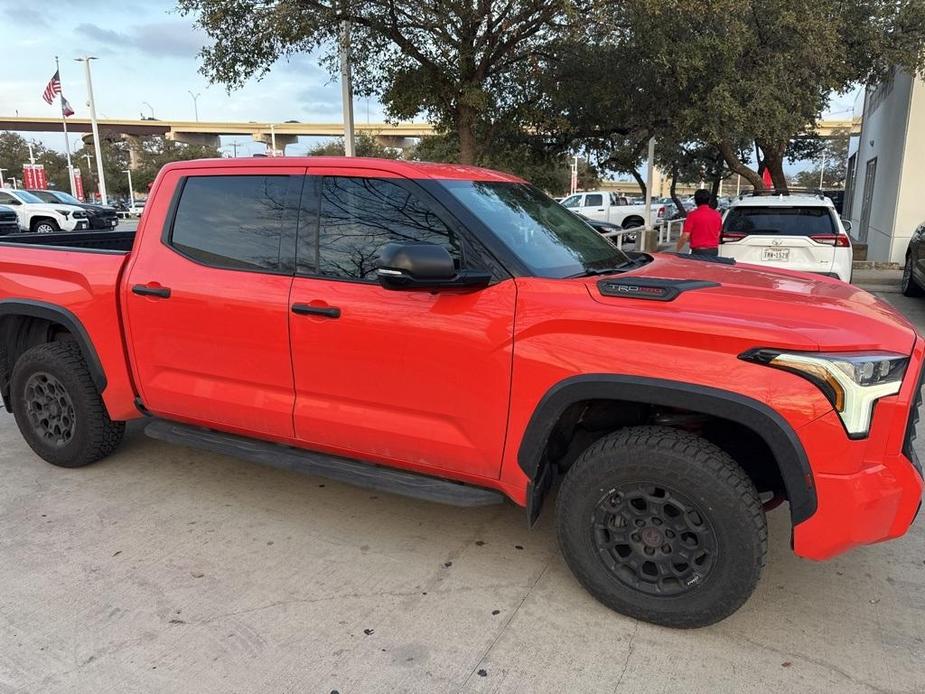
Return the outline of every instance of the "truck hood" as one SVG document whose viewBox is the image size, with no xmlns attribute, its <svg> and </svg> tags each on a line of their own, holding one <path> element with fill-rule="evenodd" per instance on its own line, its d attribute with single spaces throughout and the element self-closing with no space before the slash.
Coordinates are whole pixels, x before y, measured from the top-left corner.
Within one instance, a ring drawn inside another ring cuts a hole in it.
<svg viewBox="0 0 925 694">
<path fill-rule="evenodd" d="M 662 329 L 666 320 L 676 320 L 676 330 L 699 333 L 706 340 L 719 337 L 727 342 L 727 348 L 767 347 L 811 351 L 864 351 L 879 350 L 910 354 L 916 337 L 915 328 L 887 303 L 865 291 L 836 279 L 746 264 L 728 265 L 660 252 L 648 264 L 633 272 L 583 279 L 592 298 L 599 303 L 620 308 L 630 316 L 657 315 Z M 609 280 L 627 282 L 634 278 L 660 279 L 687 282 L 689 287 L 669 301 L 606 295 L 601 291 L 601 284 Z"/>
<path fill-rule="evenodd" d="M 82 208 L 76 205 L 61 203 L 25 203 L 22 207 L 32 211 L 61 212 L 66 212 L 71 215 L 74 212 L 83 212 Z"/>
</svg>

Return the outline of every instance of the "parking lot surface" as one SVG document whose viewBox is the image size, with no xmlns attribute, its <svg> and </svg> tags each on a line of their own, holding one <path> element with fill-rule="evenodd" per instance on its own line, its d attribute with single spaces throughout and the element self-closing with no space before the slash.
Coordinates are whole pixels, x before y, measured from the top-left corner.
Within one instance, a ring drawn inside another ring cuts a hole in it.
<svg viewBox="0 0 925 694">
<path fill-rule="evenodd" d="M 23 442 L 9 414 L 0 415 L 0 692 L 672 692 L 925 692 L 925 523 L 921 520 L 899 541 L 861 548 L 828 563 L 812 563 L 792 556 L 786 507 L 770 513 L 770 561 L 756 593 L 740 611 L 719 625 L 695 631 L 675 631 L 634 621 L 599 606 L 573 579 L 557 550 L 550 503 L 537 528 L 528 531 L 523 510 L 509 505 L 477 509 L 458 509 L 366 491 L 322 479 L 274 470 L 147 439 L 136 424 L 115 456 L 82 470 L 57 469 L 39 460 Z M 925 300 L 907 299 L 879 285 L 877 289 L 925 330 Z"/>
</svg>

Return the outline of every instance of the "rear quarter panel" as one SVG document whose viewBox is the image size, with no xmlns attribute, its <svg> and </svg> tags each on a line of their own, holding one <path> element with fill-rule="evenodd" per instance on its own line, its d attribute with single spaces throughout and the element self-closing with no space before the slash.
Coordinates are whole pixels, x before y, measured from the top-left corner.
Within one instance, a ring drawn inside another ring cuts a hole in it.
<svg viewBox="0 0 925 694">
<path fill-rule="evenodd" d="M 9 243 L 0 249 L 0 301 L 26 300 L 66 308 L 81 322 L 92 342 L 102 365 L 107 381 L 102 397 L 112 420 L 126 420 L 140 416 L 134 405 L 134 391 L 127 366 L 118 298 L 118 285 L 126 255 L 122 253 L 73 251 L 17 246 Z"/>
</svg>

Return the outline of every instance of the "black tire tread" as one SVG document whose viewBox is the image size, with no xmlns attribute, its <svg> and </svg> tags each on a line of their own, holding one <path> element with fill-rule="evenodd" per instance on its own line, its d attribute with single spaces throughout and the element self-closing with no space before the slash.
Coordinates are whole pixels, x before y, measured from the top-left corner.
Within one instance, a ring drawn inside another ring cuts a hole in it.
<svg viewBox="0 0 925 694">
<path fill-rule="evenodd" d="M 925 290 L 917 282 L 910 268 L 910 274 L 908 283 L 905 287 L 901 286 L 901 293 L 907 297 L 920 297 L 925 295 Z M 911 256 L 907 256 L 905 262 L 908 266 L 911 260 Z M 903 272 L 905 272 L 905 268 L 904 266 Z"/>
<path fill-rule="evenodd" d="M 718 482 L 723 493 L 730 495 L 732 501 L 743 510 L 749 530 L 757 540 L 755 554 L 751 559 L 740 557 L 741 561 L 753 561 L 753 580 L 735 593 L 730 593 L 720 602 L 714 603 L 708 615 L 690 615 L 680 614 L 667 619 L 663 613 L 639 608 L 633 610 L 631 616 L 654 623 L 680 628 L 693 628 L 705 626 L 721 620 L 739 608 L 751 594 L 766 563 L 768 531 L 763 507 L 753 482 L 731 456 L 714 444 L 695 434 L 663 426 L 637 426 L 619 430 L 597 441 L 581 454 L 569 470 L 562 484 L 557 501 L 557 515 L 560 519 L 586 486 L 598 467 L 600 458 L 619 459 L 622 450 L 638 447 L 682 456 L 695 465 L 700 479 L 707 477 Z M 578 562 L 568 561 L 577 579 L 600 601 L 610 606 L 607 597 L 595 589 L 593 579 Z M 563 533 L 563 524 L 559 522 L 559 541 L 567 560 L 569 551 Z M 678 486 L 683 488 L 687 480 L 685 475 L 678 475 L 677 480 Z M 626 462 L 627 466 L 634 466 L 634 462 Z"/>
<path fill-rule="evenodd" d="M 93 381 L 79 345 L 72 339 L 38 345 L 28 350 L 18 359 L 13 370 L 13 382 L 17 382 L 17 375 L 24 370 L 37 367 L 60 369 L 74 376 L 74 381 L 70 386 L 75 407 L 80 407 L 79 416 L 87 422 L 86 437 L 80 449 L 74 454 L 67 457 L 51 455 L 33 446 L 27 435 L 26 439 L 35 452 L 48 462 L 58 466 L 73 468 L 85 466 L 110 455 L 120 444 L 124 435 L 125 423 L 111 420 L 96 386 Z M 19 421 L 25 415 L 21 413 L 14 390 L 14 413 L 22 431 L 25 424 Z M 76 385 L 77 392 L 72 391 Z"/>
</svg>

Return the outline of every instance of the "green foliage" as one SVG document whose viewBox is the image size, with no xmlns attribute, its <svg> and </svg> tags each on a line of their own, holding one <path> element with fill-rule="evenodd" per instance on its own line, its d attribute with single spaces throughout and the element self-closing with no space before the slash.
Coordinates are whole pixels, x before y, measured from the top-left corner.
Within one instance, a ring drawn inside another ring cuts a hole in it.
<svg viewBox="0 0 925 694">
<path fill-rule="evenodd" d="M 323 50 L 324 62 L 334 74 L 337 68 L 337 42 L 342 19 L 350 21 L 352 28 L 352 54 L 356 93 L 378 96 L 391 118 L 406 119 L 422 114 L 444 131 L 456 133 L 460 160 L 473 163 L 485 144 L 476 137 L 477 129 L 497 123 L 509 123 L 530 91 L 530 85 L 540 74 L 545 48 L 574 14 L 574 0 L 512 0 L 502 3 L 451 0 L 435 3 L 430 0 L 351 0 L 177 0 L 180 13 L 196 15 L 197 24 L 215 41 L 203 49 L 203 74 L 234 89 L 253 76 L 262 77 L 276 60 L 317 49 Z"/>
<path fill-rule="evenodd" d="M 0 168 L 4 168 L 3 175 L 4 182 L 8 185 L 11 177 L 21 181 L 23 177 L 22 165 L 30 162 L 29 155 L 29 141 L 15 132 L 0 132 Z M 32 148 L 36 163 L 44 165 L 47 178 L 51 187 L 69 192 L 69 188 L 66 159 L 65 155 L 49 149 L 39 142 L 32 140 Z"/>
<path fill-rule="evenodd" d="M 850 137 L 848 132 L 842 132 L 824 141 L 821 151 L 817 153 L 815 165 L 809 169 L 799 172 L 794 178 L 794 183 L 797 187 L 814 189 L 820 187 L 820 177 L 822 177 L 822 189 L 843 188 L 847 177 L 847 163 Z"/>
<path fill-rule="evenodd" d="M 400 150 L 384 146 L 378 143 L 375 138 L 364 132 L 356 133 L 354 141 L 355 155 L 361 157 L 368 157 L 392 159 L 400 158 Z M 337 138 L 319 143 L 308 149 L 307 156 L 345 156 L 344 138 Z"/>
</svg>

